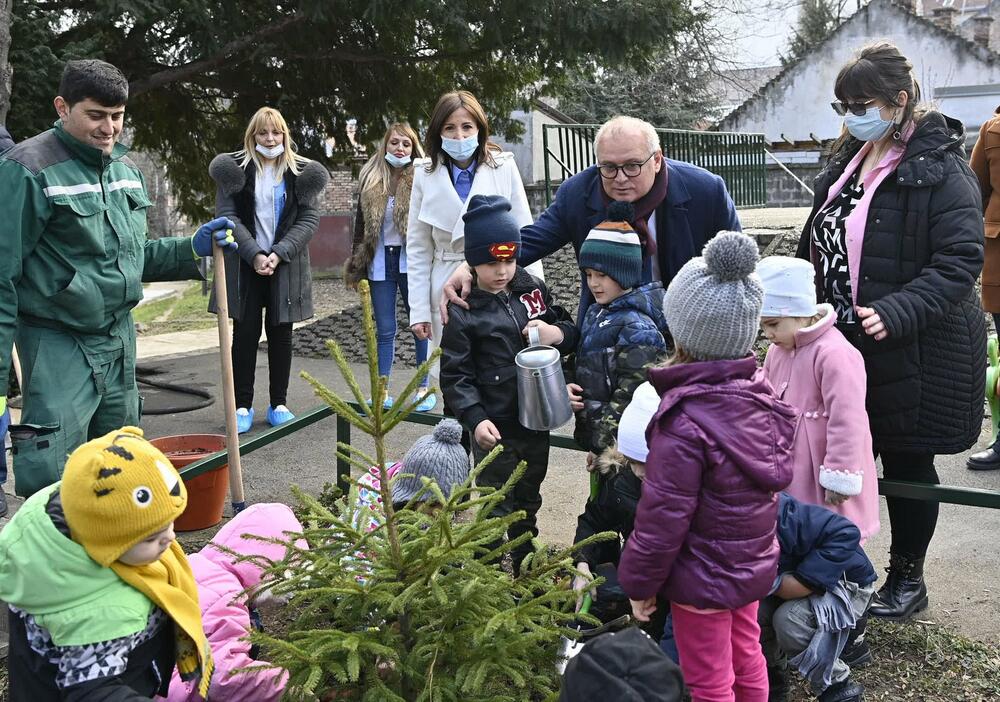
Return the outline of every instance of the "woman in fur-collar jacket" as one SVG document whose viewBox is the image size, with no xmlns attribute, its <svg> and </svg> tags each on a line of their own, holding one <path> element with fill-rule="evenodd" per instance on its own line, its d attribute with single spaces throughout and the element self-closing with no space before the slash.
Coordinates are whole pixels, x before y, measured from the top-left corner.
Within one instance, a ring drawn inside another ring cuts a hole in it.
<svg viewBox="0 0 1000 702">
<path fill-rule="evenodd" d="M 411 191 L 413 183 L 413 158 L 424 156 L 417 135 L 408 123 L 393 123 L 386 131 L 377 151 L 363 167 L 359 176 L 359 196 L 354 225 L 353 253 L 345 265 L 345 283 L 354 290 L 363 278 L 369 281 L 376 326 L 378 366 L 379 375 L 389 377 L 395 353 L 397 291 L 408 314 L 410 313 L 407 268 L 407 228 Z M 437 403 L 434 395 L 422 398 L 428 382 L 425 377 L 416 398 L 418 411 L 430 411 Z M 428 342 L 414 337 L 417 366 L 427 360 Z M 393 398 L 385 397 L 384 405 L 387 409 L 393 405 Z"/>
<path fill-rule="evenodd" d="M 276 109 L 265 107 L 257 111 L 246 129 L 243 150 L 221 154 L 212 160 L 209 171 L 217 186 L 216 212 L 234 221 L 237 252 L 226 254 L 226 275 L 229 316 L 235 321 L 232 348 L 238 431 L 242 434 L 252 428 L 254 413 L 253 400 L 256 359 L 262 323 L 267 336 L 270 396 L 267 418 L 272 427 L 294 418 L 285 404 L 290 372 L 292 323 L 312 317 L 311 278 L 308 244 L 318 228 L 319 216 L 316 199 L 330 179 L 327 170 L 320 164 L 297 155 L 286 122 Z M 209 309 L 216 313 L 216 302 L 213 294 Z"/>
</svg>

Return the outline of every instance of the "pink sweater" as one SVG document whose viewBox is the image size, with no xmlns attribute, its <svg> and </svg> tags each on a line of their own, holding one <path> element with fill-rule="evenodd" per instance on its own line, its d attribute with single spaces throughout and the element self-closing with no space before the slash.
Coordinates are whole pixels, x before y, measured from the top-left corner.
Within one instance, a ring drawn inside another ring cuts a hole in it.
<svg viewBox="0 0 1000 702">
<path fill-rule="evenodd" d="M 769 348 L 764 365 L 764 371 L 777 396 L 798 410 L 800 418 L 794 444 L 794 468 L 792 482 L 785 491 L 800 501 L 824 506 L 845 516 L 858 526 L 863 540 L 877 533 L 880 527 L 877 479 L 866 407 L 866 372 L 862 356 L 834 327 L 836 316 L 831 305 L 819 305 L 824 317 L 818 322 L 795 333 L 795 349 L 789 351 L 774 344 Z M 825 489 L 852 496 L 837 508 L 825 503 Z"/>
</svg>

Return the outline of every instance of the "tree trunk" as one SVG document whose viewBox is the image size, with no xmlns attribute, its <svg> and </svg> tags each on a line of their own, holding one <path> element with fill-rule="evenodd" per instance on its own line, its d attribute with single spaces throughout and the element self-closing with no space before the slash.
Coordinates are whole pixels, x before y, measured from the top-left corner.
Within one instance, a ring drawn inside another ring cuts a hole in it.
<svg viewBox="0 0 1000 702">
<path fill-rule="evenodd" d="M 12 84 L 13 69 L 8 60 L 11 38 L 12 9 L 14 0 L 0 0 L 0 125 L 5 124 L 10 107 L 10 100 Z"/>
</svg>

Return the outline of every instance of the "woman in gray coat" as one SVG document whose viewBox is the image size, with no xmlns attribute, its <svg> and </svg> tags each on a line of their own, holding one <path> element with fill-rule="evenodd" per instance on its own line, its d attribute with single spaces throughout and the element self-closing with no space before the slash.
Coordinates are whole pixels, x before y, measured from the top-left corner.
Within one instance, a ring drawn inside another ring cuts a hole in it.
<svg viewBox="0 0 1000 702">
<path fill-rule="evenodd" d="M 265 107 L 257 111 L 246 129 L 243 150 L 217 155 L 208 169 L 217 186 L 216 212 L 231 219 L 236 225 L 237 252 L 225 254 L 229 312 L 234 322 L 232 352 L 238 429 L 241 434 L 252 428 L 254 414 L 253 395 L 256 358 L 262 325 L 267 335 L 270 395 L 267 419 L 272 427 L 294 418 L 285 404 L 290 372 L 292 323 L 312 317 L 311 280 L 308 244 L 318 227 L 319 213 L 314 201 L 330 179 L 324 166 L 296 155 L 286 122 L 276 109 Z M 217 311 L 213 295 L 209 311 Z"/>
</svg>

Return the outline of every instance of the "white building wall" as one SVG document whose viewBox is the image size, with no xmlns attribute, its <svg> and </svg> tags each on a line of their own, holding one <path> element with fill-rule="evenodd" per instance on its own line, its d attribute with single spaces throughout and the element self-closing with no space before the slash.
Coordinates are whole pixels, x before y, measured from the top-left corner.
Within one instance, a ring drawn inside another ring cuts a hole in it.
<svg viewBox="0 0 1000 702">
<path fill-rule="evenodd" d="M 1000 83 L 1000 62 L 990 63 L 980 58 L 974 50 L 964 50 L 956 42 L 926 26 L 923 21 L 890 3 L 874 0 L 861 14 L 848 20 L 830 41 L 825 42 L 804 60 L 794 66 L 779 80 L 737 114 L 722 121 L 719 128 L 726 131 L 763 132 L 770 141 L 807 141 L 814 135 L 821 140 L 835 138 L 840 134 L 842 119 L 830 107 L 836 77 L 842 65 L 863 45 L 881 39 L 892 41 L 914 64 L 914 71 L 926 99 L 931 99 L 935 88 Z M 963 111 L 971 119 L 971 105 L 966 101 Z M 971 121 L 978 124 L 982 119 Z"/>
</svg>

